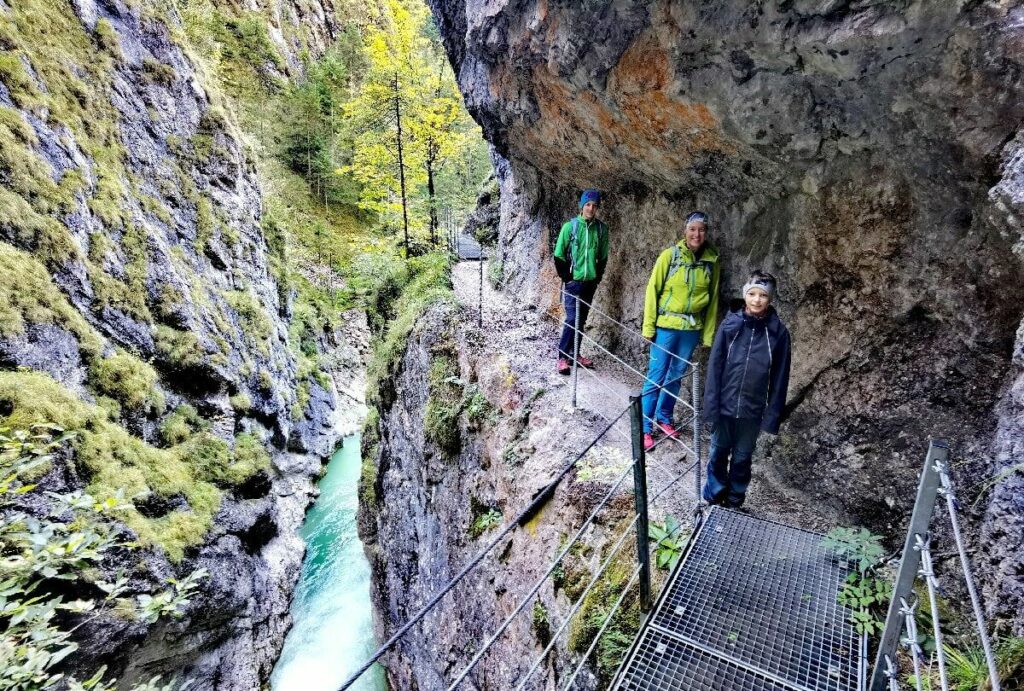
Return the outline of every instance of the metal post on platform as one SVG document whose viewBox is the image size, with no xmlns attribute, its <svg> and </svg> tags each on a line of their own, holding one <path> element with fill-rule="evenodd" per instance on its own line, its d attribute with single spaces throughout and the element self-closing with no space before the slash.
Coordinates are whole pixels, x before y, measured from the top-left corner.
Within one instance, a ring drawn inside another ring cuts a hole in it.
<svg viewBox="0 0 1024 691">
<path fill-rule="evenodd" d="M 478 255 L 479 271 L 479 304 L 478 327 L 482 330 L 483 322 L 483 277 L 484 273 L 483 269 L 484 259 L 483 249 L 481 245 Z"/>
<path fill-rule="evenodd" d="M 639 579 L 640 606 L 643 613 L 651 610 L 650 557 L 648 546 L 649 527 L 648 522 L 647 483 L 643 439 L 643 416 L 640 396 L 630 396 L 630 412 L 634 483 L 635 509 L 637 513 L 637 545 L 640 570 Z"/>
<path fill-rule="evenodd" d="M 579 331 L 580 301 L 578 296 L 572 296 L 575 301 L 575 305 L 573 329 L 572 335 L 573 339 L 572 385 L 572 409 L 576 411 L 577 405 L 578 366 L 579 349 L 581 342 Z"/>
<path fill-rule="evenodd" d="M 693 437 L 695 490 L 697 504 L 700 505 L 702 494 L 702 465 L 701 442 L 701 404 L 700 381 L 700 371 L 699 364 L 692 363 L 692 403 L 694 416 L 693 421 Z"/>
<path fill-rule="evenodd" d="M 941 479 L 937 469 L 940 462 L 944 467 L 948 454 L 948 445 L 943 440 L 931 439 L 902 554 L 899 568 L 868 689 L 872 691 L 885 691 L 888 682 L 886 676 L 886 659 L 894 659 L 904 619 L 901 609 L 901 600 L 911 600 L 915 578 L 919 570 L 921 555 L 915 548 L 917 538 L 926 539 Z"/>
</svg>

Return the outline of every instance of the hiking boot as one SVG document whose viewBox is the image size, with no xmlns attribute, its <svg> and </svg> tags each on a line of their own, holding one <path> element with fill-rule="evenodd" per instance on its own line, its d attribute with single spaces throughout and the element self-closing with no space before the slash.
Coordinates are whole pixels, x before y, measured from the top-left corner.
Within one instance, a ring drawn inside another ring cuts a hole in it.
<svg viewBox="0 0 1024 691">
<path fill-rule="evenodd" d="M 649 451 L 654 448 L 655 444 L 652 433 L 645 433 L 643 436 L 643 445 L 645 451 Z"/>
<path fill-rule="evenodd" d="M 658 422 L 657 426 L 660 431 L 668 437 L 675 438 L 679 436 L 679 432 L 672 425 L 668 423 L 664 423 Z"/>
<path fill-rule="evenodd" d="M 585 356 L 580 355 L 577 359 L 578 364 L 583 367 L 590 369 L 594 368 L 594 361 L 589 358 Z"/>
<path fill-rule="evenodd" d="M 559 374 L 564 375 L 569 375 L 571 372 L 571 366 L 567 358 L 559 358 L 557 365 L 557 370 Z"/>
</svg>

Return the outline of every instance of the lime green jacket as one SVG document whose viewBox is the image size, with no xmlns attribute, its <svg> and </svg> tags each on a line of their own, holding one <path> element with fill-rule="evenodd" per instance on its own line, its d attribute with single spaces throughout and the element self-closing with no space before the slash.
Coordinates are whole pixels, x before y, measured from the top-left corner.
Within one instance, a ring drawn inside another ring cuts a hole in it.
<svg viewBox="0 0 1024 691">
<path fill-rule="evenodd" d="M 571 263 L 571 274 L 568 279 L 579 281 L 600 280 L 609 255 L 609 235 L 607 225 L 596 219 L 588 223 L 580 215 L 567 222 L 561 227 L 553 254 L 556 259 Z M 576 236 L 573 242 L 573 227 L 576 223 Z"/>
<path fill-rule="evenodd" d="M 684 330 L 701 330 L 703 345 L 710 347 L 714 337 L 718 310 L 720 270 L 718 249 L 706 243 L 699 259 L 686 247 L 685 239 L 661 253 L 654 267 L 646 289 L 642 335 L 653 339 L 657 327 Z M 679 251 L 676 269 L 669 278 L 676 247 Z"/>
</svg>

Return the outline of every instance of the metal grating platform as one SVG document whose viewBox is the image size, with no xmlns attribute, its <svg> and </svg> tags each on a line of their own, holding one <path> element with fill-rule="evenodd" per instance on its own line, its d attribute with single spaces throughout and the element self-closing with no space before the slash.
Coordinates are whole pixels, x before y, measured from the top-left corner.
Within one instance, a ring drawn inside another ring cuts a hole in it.
<svg viewBox="0 0 1024 691">
<path fill-rule="evenodd" d="M 838 588 L 848 573 L 847 565 L 819 545 L 823 536 L 714 506 L 701 527 L 654 609 L 621 671 L 616 689 L 666 689 L 860 691 L 862 683 L 859 661 L 859 637 L 848 622 L 849 612 L 835 601 Z"/>
</svg>

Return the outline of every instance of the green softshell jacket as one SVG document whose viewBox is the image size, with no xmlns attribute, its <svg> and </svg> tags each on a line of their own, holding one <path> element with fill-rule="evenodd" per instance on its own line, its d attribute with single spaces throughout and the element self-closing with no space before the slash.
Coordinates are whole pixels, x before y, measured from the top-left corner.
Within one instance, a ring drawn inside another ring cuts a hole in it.
<svg viewBox="0 0 1024 691">
<path fill-rule="evenodd" d="M 572 261 L 572 280 L 583 281 L 601 279 L 600 273 L 608 259 L 609 251 L 608 225 L 596 219 L 588 223 L 580 215 L 561 226 L 554 251 L 554 258 L 564 261 Z M 570 248 L 573 223 L 577 224 L 575 241 Z"/>
<path fill-rule="evenodd" d="M 678 268 L 672 276 L 667 279 L 673 259 L 673 246 L 661 253 L 653 269 L 646 291 L 642 335 L 647 338 L 653 338 L 657 327 L 684 330 L 701 330 L 703 344 L 710 348 L 715 333 L 719 296 L 720 267 L 718 249 L 706 243 L 698 260 L 683 239 L 676 245 L 680 249 Z"/>
</svg>

